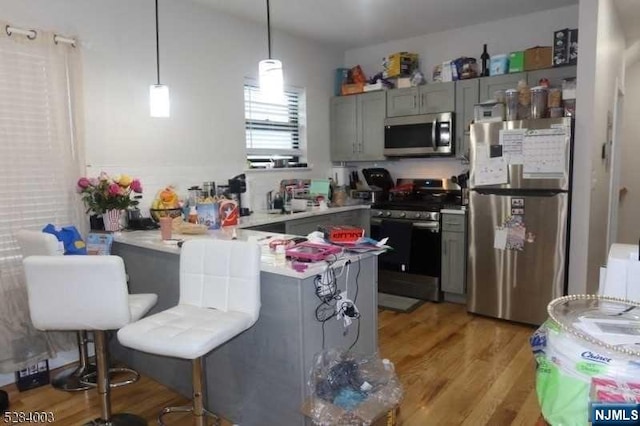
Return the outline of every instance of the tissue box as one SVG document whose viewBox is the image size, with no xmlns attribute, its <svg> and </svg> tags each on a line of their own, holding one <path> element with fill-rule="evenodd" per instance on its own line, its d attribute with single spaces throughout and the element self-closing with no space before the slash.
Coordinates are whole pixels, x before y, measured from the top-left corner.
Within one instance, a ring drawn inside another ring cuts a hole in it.
<svg viewBox="0 0 640 426">
<path fill-rule="evenodd" d="M 519 51 L 517 52 L 511 52 L 509 55 L 509 73 L 518 73 L 524 71 L 524 51 Z"/>
<path fill-rule="evenodd" d="M 356 227 L 350 226 L 335 226 L 327 228 L 324 232 L 325 239 L 333 243 L 353 243 L 357 241 L 364 236 L 365 232 L 364 229 Z"/>
<path fill-rule="evenodd" d="M 640 383 L 636 383 L 623 381 L 618 381 L 606 378 L 593 378 L 591 382 L 591 402 L 631 402 L 640 403 Z"/>
<path fill-rule="evenodd" d="M 219 222 L 222 227 L 226 226 L 230 226 L 237 225 L 239 220 L 239 210 L 237 202 L 232 200 L 222 200 L 219 204 Z"/>
</svg>

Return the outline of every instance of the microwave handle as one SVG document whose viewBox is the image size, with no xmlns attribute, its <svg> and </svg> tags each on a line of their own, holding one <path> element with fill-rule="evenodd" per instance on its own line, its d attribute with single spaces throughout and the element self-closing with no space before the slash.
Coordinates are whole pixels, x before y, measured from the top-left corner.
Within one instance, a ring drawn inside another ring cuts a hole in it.
<svg viewBox="0 0 640 426">
<path fill-rule="evenodd" d="M 433 150 L 436 151 L 437 149 L 436 138 L 437 136 L 436 135 L 437 119 L 434 119 L 432 123 L 432 138 L 431 138 Z"/>
<path fill-rule="evenodd" d="M 435 127 L 434 150 L 438 150 L 438 145 L 440 141 L 441 136 L 440 123 L 440 122 L 436 120 Z"/>
</svg>

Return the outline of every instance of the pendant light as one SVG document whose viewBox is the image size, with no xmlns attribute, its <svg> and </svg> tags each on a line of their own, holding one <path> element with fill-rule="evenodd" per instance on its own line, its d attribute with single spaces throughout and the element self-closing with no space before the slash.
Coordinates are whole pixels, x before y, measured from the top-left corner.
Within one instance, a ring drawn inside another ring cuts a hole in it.
<svg viewBox="0 0 640 426">
<path fill-rule="evenodd" d="M 156 40 L 156 56 L 157 84 L 150 86 L 150 116 L 152 117 L 165 118 L 170 116 L 170 103 L 169 90 L 168 86 L 160 84 L 160 71 L 159 48 L 159 36 L 158 13 L 158 0 L 155 0 L 155 18 Z"/>
<path fill-rule="evenodd" d="M 265 97 L 271 100 L 277 100 L 283 98 L 283 72 L 282 61 L 272 58 L 271 51 L 271 38 L 270 15 L 270 1 L 266 0 L 267 12 L 267 25 L 268 47 L 268 59 L 259 61 L 259 78 L 260 90 Z"/>
</svg>

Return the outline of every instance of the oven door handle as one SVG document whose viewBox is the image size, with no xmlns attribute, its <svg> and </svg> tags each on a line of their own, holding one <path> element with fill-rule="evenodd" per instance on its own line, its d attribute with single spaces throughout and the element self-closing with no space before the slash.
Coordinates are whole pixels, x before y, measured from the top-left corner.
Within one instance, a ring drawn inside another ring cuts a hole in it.
<svg viewBox="0 0 640 426">
<path fill-rule="evenodd" d="M 412 227 L 417 229 L 430 231 L 431 232 L 436 233 L 440 231 L 440 227 L 438 222 L 413 222 Z M 383 220 L 378 218 L 370 218 L 370 225 L 381 225 Z M 384 219 L 387 220 L 394 220 L 392 219 Z"/>
<path fill-rule="evenodd" d="M 422 230 L 426 230 L 435 233 L 439 232 L 440 228 L 439 223 L 437 222 L 415 222 L 411 224 L 414 228 Z"/>
</svg>

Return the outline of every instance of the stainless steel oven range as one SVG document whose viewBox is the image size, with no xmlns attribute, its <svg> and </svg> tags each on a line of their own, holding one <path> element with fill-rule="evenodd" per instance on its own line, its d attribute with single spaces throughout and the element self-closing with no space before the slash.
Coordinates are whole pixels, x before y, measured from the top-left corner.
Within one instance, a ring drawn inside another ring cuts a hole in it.
<svg viewBox="0 0 640 426">
<path fill-rule="evenodd" d="M 371 210 L 371 236 L 377 239 L 389 237 L 388 243 L 394 250 L 379 256 L 379 270 L 378 285 L 381 292 L 434 301 L 439 301 L 443 298 L 440 287 L 441 265 L 441 230 L 440 209 L 461 205 L 461 191 L 459 186 L 449 180 L 437 179 L 398 179 L 397 184 L 390 192 L 390 201 L 374 204 Z"/>
</svg>

